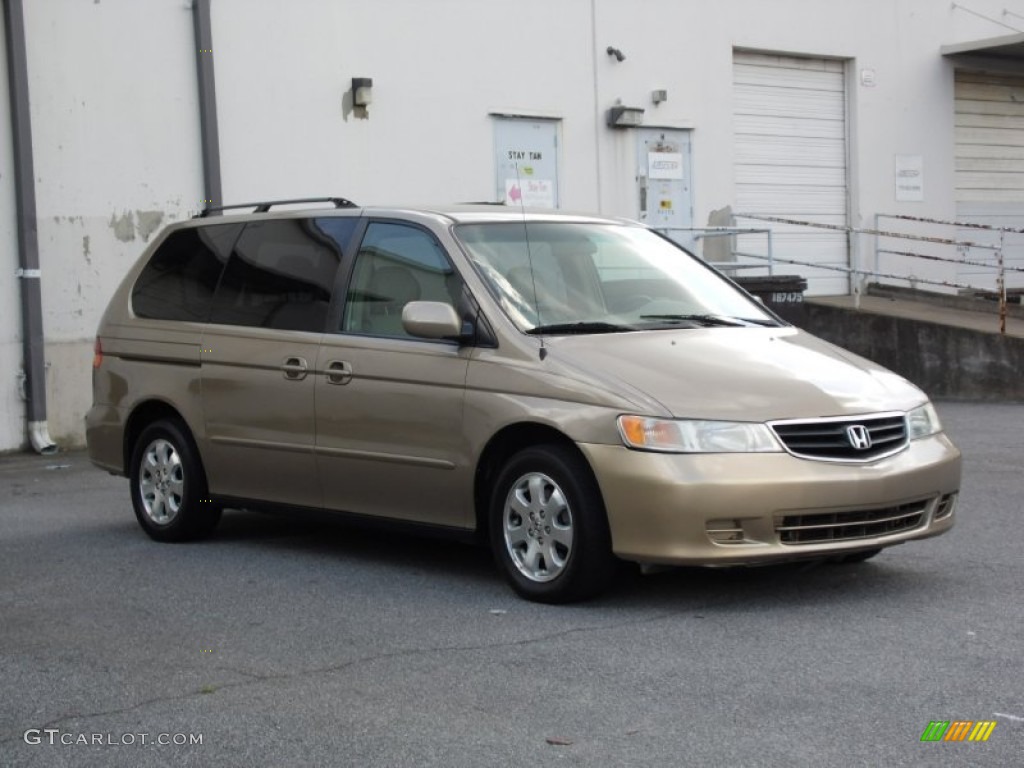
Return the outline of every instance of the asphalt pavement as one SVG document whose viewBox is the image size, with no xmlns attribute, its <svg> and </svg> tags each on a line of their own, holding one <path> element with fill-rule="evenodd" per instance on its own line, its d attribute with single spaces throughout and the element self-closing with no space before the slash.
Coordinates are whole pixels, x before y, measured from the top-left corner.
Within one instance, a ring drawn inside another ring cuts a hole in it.
<svg viewBox="0 0 1024 768">
<path fill-rule="evenodd" d="M 132 515 L 126 482 L 91 467 L 84 453 L 0 456 L 0 766 L 560 766 L 1018 766 L 1024 763 L 1024 557 L 1023 405 L 939 403 L 946 429 L 965 453 L 965 474 L 957 525 L 949 535 L 896 547 L 861 565 L 806 565 L 734 570 L 679 569 L 651 576 L 627 575 L 610 596 L 581 606 L 555 607 L 522 602 L 502 583 L 486 551 L 460 544 L 244 512 L 229 512 L 212 540 L 186 545 L 155 544 L 142 533 Z M 987 742 L 921 742 L 930 721 L 996 721 Z"/>
</svg>

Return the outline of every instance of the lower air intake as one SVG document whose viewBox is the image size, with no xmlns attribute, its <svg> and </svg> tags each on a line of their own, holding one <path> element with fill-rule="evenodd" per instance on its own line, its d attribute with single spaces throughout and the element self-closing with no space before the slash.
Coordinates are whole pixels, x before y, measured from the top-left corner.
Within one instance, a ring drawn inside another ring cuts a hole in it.
<svg viewBox="0 0 1024 768">
<path fill-rule="evenodd" d="M 912 530 L 921 525 L 929 502 L 924 500 L 886 508 L 828 513 L 816 513 L 785 516 L 777 520 L 775 529 L 781 543 L 792 545 L 810 544 L 833 541 L 846 541 L 890 535 Z"/>
</svg>

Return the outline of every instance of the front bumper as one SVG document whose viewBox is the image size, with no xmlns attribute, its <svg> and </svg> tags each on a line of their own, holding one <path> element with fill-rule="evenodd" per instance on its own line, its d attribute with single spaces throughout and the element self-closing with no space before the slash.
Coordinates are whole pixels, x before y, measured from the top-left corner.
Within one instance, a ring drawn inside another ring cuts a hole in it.
<svg viewBox="0 0 1024 768">
<path fill-rule="evenodd" d="M 606 505 L 615 554 L 637 562 L 685 565 L 725 565 L 756 564 L 833 555 L 891 545 L 943 533 L 953 526 L 961 473 L 961 452 L 942 434 L 911 442 L 905 451 L 874 463 L 853 465 L 801 459 L 785 453 L 680 455 L 643 452 L 612 445 L 580 444 L 594 471 Z"/>
</svg>

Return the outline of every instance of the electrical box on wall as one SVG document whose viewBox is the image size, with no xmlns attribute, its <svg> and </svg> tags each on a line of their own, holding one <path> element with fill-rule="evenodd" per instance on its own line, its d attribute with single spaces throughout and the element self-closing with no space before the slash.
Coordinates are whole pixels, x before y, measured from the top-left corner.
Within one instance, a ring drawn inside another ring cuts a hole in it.
<svg viewBox="0 0 1024 768">
<path fill-rule="evenodd" d="M 692 244 L 692 232 L 682 230 L 693 226 L 691 143 L 691 131 L 682 129 L 638 129 L 637 134 L 637 182 L 639 219 L 652 228 L 662 231 L 673 239 L 685 245 Z"/>
</svg>

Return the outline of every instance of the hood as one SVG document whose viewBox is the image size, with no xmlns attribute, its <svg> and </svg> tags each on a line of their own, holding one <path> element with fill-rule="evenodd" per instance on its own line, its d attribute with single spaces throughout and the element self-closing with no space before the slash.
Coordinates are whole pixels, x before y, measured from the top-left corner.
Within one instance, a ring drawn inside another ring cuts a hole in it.
<svg viewBox="0 0 1024 768">
<path fill-rule="evenodd" d="M 835 416 L 910 409 L 925 401 L 925 395 L 902 377 L 796 328 L 749 328 L 744 327 L 648 331 L 549 338 L 548 352 L 589 381 L 616 379 L 660 402 L 672 416 L 747 421 Z"/>
</svg>

